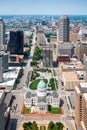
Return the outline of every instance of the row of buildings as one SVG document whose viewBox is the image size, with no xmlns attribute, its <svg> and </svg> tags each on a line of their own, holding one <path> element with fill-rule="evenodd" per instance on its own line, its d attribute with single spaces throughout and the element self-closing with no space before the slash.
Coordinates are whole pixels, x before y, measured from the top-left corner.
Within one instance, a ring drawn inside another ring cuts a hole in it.
<svg viewBox="0 0 87 130">
<path fill-rule="evenodd" d="M 5 30 L 5 25 L 3 19 L 0 19 L 0 50 L 3 50 L 7 48 L 7 50 L 9 50 L 11 54 L 23 54 L 24 39 L 24 36 L 23 31 L 10 31 L 10 38 L 8 43 L 7 44 L 5 38 L 6 40 Z M 4 47 L 7 46 L 6 48 Z"/>
</svg>

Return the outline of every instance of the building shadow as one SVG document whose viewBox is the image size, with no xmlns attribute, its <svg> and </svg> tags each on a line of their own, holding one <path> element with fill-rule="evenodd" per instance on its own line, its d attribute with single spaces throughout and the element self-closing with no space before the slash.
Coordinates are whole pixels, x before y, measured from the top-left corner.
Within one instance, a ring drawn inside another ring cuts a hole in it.
<svg viewBox="0 0 87 130">
<path fill-rule="evenodd" d="M 10 130 L 17 130 L 17 125 L 18 119 L 11 119 L 10 123 L 11 121 L 10 126 Z"/>
</svg>

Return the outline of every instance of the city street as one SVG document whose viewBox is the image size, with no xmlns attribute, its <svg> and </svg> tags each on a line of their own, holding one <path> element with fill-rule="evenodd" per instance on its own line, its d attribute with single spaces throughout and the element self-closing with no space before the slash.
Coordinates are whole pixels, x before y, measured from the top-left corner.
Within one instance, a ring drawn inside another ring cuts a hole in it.
<svg viewBox="0 0 87 130">
<path fill-rule="evenodd" d="M 11 111 L 11 127 L 12 125 L 11 130 L 16 130 L 18 122 L 21 120 L 21 112 L 23 100 L 24 94 L 26 90 L 27 92 L 28 87 L 27 85 L 28 75 L 31 70 L 32 70 L 32 66 L 31 68 L 30 63 L 32 60 L 33 55 L 36 41 L 36 30 L 33 34 L 33 40 L 31 49 L 30 56 L 28 57 L 30 57 L 27 62 L 27 66 L 24 67 L 24 74 L 21 79 L 19 84 L 17 86 L 16 90 L 12 90 L 12 92 L 15 97 L 13 102 L 11 110 L 12 109 L 16 106 L 17 103 L 17 107 L 16 110 L 12 111 L 14 112 Z M 14 129 L 13 127 L 14 125 Z"/>
</svg>

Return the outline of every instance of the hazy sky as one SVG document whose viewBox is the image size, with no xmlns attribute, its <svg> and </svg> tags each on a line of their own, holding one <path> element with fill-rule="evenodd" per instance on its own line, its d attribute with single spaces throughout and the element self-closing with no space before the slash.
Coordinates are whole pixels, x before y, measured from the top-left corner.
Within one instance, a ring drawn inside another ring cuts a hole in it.
<svg viewBox="0 0 87 130">
<path fill-rule="evenodd" d="M 86 16 L 87 12 L 87 0 L 0 0 L 0 14 L 9 14 L 7 15 L 12 14 L 56 14 L 54 15 L 69 14 L 67 15 L 72 14 L 85 14 Z"/>
</svg>

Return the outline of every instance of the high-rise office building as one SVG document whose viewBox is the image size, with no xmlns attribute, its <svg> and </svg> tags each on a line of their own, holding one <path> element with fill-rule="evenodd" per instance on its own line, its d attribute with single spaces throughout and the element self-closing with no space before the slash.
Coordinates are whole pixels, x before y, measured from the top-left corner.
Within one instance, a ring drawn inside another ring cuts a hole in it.
<svg viewBox="0 0 87 130">
<path fill-rule="evenodd" d="M 11 31 L 10 34 L 10 38 L 8 46 L 8 50 L 9 50 L 11 54 L 23 54 L 23 48 L 24 40 L 24 36 L 23 31 Z"/>
<path fill-rule="evenodd" d="M 45 38 L 44 32 L 42 26 L 40 25 L 37 32 L 37 44 L 40 46 L 45 44 L 46 43 Z"/>
<path fill-rule="evenodd" d="M 43 60 L 42 58 L 43 64 L 43 66 L 46 67 L 53 67 L 53 46 L 48 44 L 49 45 L 44 45 L 42 48 L 42 54 Z"/>
<path fill-rule="evenodd" d="M 8 65 L 9 67 L 8 62 L 8 54 L 4 52 L 0 52 L 0 82 L 4 81 L 3 80 L 3 72 L 7 70 L 8 70 Z"/>
<path fill-rule="evenodd" d="M 64 15 L 65 16 L 60 16 L 59 21 L 59 42 L 69 42 L 69 20 L 68 16 Z"/>
<path fill-rule="evenodd" d="M 80 83 L 79 86 L 78 85 L 75 89 L 75 120 L 76 124 L 79 129 L 81 128 L 83 130 L 87 130 L 87 82 L 83 83 Z"/>
<path fill-rule="evenodd" d="M 4 44 L 5 44 L 5 27 L 3 19 L 0 19 L 0 49 L 2 49 Z"/>
</svg>

